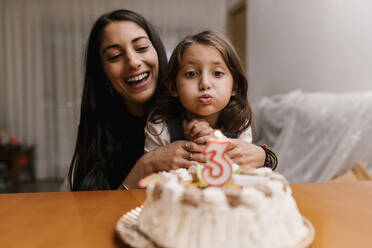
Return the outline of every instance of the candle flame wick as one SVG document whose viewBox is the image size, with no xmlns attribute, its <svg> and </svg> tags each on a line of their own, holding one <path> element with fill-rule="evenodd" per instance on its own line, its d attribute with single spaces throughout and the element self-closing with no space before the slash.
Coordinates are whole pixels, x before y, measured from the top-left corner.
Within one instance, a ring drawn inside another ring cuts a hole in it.
<svg viewBox="0 0 372 248">
<path fill-rule="evenodd" d="M 223 138 L 224 136 L 221 131 L 217 130 L 214 132 L 214 135 L 218 138 Z"/>
</svg>

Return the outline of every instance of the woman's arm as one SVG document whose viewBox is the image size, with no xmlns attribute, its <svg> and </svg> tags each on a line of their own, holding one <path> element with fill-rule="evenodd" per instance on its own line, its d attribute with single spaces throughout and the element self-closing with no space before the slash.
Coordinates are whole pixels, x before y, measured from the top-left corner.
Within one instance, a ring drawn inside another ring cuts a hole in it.
<svg viewBox="0 0 372 248">
<path fill-rule="evenodd" d="M 188 168 L 196 161 L 203 162 L 204 156 L 200 153 L 204 147 L 194 143 L 182 140 L 176 141 L 168 145 L 155 149 L 144 154 L 136 163 L 126 178 L 123 183 L 126 187 L 130 189 L 139 187 L 138 184 L 139 180 L 148 175 L 156 172 L 163 171 L 167 171 L 176 169 L 181 168 Z M 195 152 L 192 161 L 188 160 L 189 158 L 189 151 L 186 151 L 185 146 L 186 143 L 188 143 L 188 149 Z"/>
<path fill-rule="evenodd" d="M 256 168 L 263 167 L 265 163 L 266 155 L 266 153 L 264 149 L 260 146 L 238 139 L 231 139 L 232 144 L 231 145 L 230 149 L 227 154 L 233 161 L 235 163 L 242 166 L 248 166 L 252 168 Z"/>
<path fill-rule="evenodd" d="M 126 178 L 123 182 L 123 185 L 128 188 L 138 188 L 138 181 L 147 175 L 161 171 L 167 171 L 182 168 L 189 168 L 195 161 L 200 162 L 205 162 L 205 157 L 202 153 L 205 145 L 200 145 L 193 142 L 189 142 L 184 140 L 181 140 L 170 143 L 170 138 L 168 129 L 166 123 L 153 124 L 150 121 L 145 129 L 145 153 L 136 163 Z M 192 161 L 190 161 L 190 153 L 192 153 Z"/>
<path fill-rule="evenodd" d="M 252 168 L 256 168 L 263 167 L 265 163 L 266 157 L 266 153 L 264 149 L 260 146 L 251 143 L 252 141 L 252 133 L 251 128 L 249 128 L 242 133 L 241 133 L 239 137 L 235 139 L 230 139 L 231 143 L 231 146 L 227 154 L 233 162 L 241 166 L 248 166 Z M 203 136 L 196 139 L 193 141 L 199 144 L 204 144 L 212 137 L 209 135 Z"/>
<path fill-rule="evenodd" d="M 266 156 L 266 152 L 263 148 L 252 143 L 252 130 L 250 126 L 248 129 L 241 133 L 237 139 L 231 139 L 232 144 L 228 153 L 229 157 L 237 164 L 243 166 L 248 166 L 252 168 L 256 168 L 263 167 L 265 163 Z"/>
</svg>

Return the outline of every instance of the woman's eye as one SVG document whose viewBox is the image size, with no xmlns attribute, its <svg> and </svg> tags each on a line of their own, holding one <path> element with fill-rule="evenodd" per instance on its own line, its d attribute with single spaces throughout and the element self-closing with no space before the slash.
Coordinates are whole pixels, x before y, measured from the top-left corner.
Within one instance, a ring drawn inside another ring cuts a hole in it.
<svg viewBox="0 0 372 248">
<path fill-rule="evenodd" d="M 149 47 L 150 46 L 142 46 L 136 49 L 137 52 L 142 52 L 146 51 Z"/>
<path fill-rule="evenodd" d="M 116 54 L 118 55 L 111 56 L 107 59 L 110 61 L 115 61 L 122 55 L 120 54 Z"/>
<path fill-rule="evenodd" d="M 191 78 L 196 76 L 196 72 L 194 71 L 187 71 L 186 73 L 185 71 L 185 75 L 187 78 Z"/>
<path fill-rule="evenodd" d="M 213 71 L 214 76 L 219 77 L 221 77 L 225 74 L 221 71 L 215 71 L 214 73 Z"/>
</svg>

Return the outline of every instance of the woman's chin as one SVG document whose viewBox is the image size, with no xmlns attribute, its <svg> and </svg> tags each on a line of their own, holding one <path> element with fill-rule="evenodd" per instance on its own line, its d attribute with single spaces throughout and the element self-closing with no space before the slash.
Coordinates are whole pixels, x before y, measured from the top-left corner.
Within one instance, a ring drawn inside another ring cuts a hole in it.
<svg viewBox="0 0 372 248">
<path fill-rule="evenodd" d="M 135 95 L 133 95 L 129 101 L 133 102 L 131 103 L 143 104 L 147 103 L 150 100 L 154 93 L 154 90 L 151 90 L 149 89 L 143 92 L 138 93 Z"/>
</svg>

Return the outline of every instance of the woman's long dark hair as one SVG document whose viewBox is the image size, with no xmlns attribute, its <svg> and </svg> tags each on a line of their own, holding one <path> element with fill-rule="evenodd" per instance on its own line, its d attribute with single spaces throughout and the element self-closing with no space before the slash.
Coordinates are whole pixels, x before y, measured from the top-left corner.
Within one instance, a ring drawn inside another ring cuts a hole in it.
<svg viewBox="0 0 372 248">
<path fill-rule="evenodd" d="M 149 23 L 140 15 L 134 12 L 127 10 L 117 10 L 102 15 L 95 23 L 91 31 L 85 53 L 85 78 L 82 97 L 80 120 L 78 130 L 76 146 L 69 170 L 68 179 L 71 190 L 89 190 L 110 189 L 110 183 L 108 180 L 108 171 L 110 167 L 119 166 L 127 167 L 132 165 L 116 165 L 113 160 L 118 156 L 127 142 L 128 132 L 125 119 L 128 118 L 123 99 L 117 93 L 113 93 L 108 90 L 102 63 L 99 54 L 99 50 L 103 37 L 103 32 L 106 26 L 113 22 L 126 21 L 130 21 L 135 23 L 145 30 L 156 51 L 158 56 L 159 67 L 158 86 L 163 74 L 167 62 L 165 50 L 160 38 L 153 26 Z M 127 172 L 132 168 L 121 168 Z M 152 102 L 151 98 L 147 103 Z"/>
<path fill-rule="evenodd" d="M 168 64 L 164 79 L 159 87 L 159 91 L 155 100 L 152 111 L 148 120 L 154 123 L 165 122 L 178 117 L 183 113 L 184 109 L 177 97 L 172 97 L 165 83 L 169 82 L 170 87 L 176 87 L 176 79 L 184 51 L 193 44 L 201 44 L 211 46 L 215 48 L 220 52 L 222 57 L 233 77 L 233 88 L 235 95 L 231 97 L 229 103 L 222 111 L 217 123 L 218 128 L 225 133 L 233 133 L 238 135 L 251 126 L 254 133 L 251 107 L 247 98 L 248 88 L 248 82 L 239 58 L 233 46 L 228 39 L 217 33 L 212 31 L 206 31 L 193 35 L 187 36 L 177 45 L 172 54 Z"/>
</svg>

